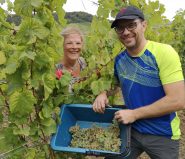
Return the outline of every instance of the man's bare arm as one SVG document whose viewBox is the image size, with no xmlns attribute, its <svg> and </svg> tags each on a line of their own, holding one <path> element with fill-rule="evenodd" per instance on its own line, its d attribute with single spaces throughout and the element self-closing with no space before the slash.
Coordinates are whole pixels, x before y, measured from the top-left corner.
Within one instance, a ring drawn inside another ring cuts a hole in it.
<svg viewBox="0 0 185 159">
<path fill-rule="evenodd" d="M 135 110 L 136 118 L 139 119 L 143 118 L 156 117 L 160 116 L 183 109 L 185 109 L 185 90 L 184 81 L 179 81 L 181 82 L 177 82 L 169 84 L 163 85 L 166 96 L 150 105 Z"/>
<path fill-rule="evenodd" d="M 181 81 L 173 83 L 164 85 L 165 96 L 159 100 L 149 105 L 144 106 L 133 110 L 121 110 L 117 112 L 116 111 L 115 117 L 117 120 L 122 122 L 125 123 L 125 124 L 134 122 L 135 120 L 147 118 L 157 117 L 177 111 L 183 109 L 185 109 L 185 86 L 184 81 Z"/>
</svg>

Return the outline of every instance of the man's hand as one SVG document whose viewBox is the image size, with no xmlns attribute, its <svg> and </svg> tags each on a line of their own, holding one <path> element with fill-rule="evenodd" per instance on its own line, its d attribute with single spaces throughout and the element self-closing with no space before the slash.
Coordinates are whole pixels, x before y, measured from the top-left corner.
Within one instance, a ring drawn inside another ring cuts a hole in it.
<svg viewBox="0 0 185 159">
<path fill-rule="evenodd" d="M 102 92 L 101 94 L 97 96 L 93 104 L 93 110 L 96 112 L 100 113 L 104 113 L 105 109 L 105 107 L 108 103 L 108 100 L 106 92 Z"/>
<path fill-rule="evenodd" d="M 128 124 L 132 123 L 136 121 L 136 117 L 135 112 L 134 110 L 124 109 L 126 110 L 120 110 L 116 112 L 115 113 L 115 117 L 114 118 L 119 122 L 123 123 L 124 124 Z"/>
</svg>

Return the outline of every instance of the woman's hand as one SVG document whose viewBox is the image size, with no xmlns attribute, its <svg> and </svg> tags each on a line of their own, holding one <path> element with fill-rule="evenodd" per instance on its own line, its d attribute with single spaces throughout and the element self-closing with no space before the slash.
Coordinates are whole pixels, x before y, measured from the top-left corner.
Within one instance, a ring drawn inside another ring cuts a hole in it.
<svg viewBox="0 0 185 159">
<path fill-rule="evenodd" d="M 93 104 L 93 110 L 98 113 L 104 113 L 105 109 L 105 107 L 108 103 L 108 99 L 107 96 L 106 91 L 103 92 L 99 95 L 97 96 Z"/>
</svg>

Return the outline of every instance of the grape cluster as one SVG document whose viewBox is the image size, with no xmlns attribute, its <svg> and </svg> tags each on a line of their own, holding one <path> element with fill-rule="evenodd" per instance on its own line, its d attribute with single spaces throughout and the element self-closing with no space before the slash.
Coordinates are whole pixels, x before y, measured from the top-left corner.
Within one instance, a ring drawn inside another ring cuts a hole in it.
<svg viewBox="0 0 185 159">
<path fill-rule="evenodd" d="M 115 121 L 113 121 L 113 122 L 109 127 L 105 128 L 100 127 L 94 124 L 91 128 L 80 128 L 80 126 L 76 125 L 71 127 L 70 130 L 69 130 L 72 135 L 71 145 L 70 146 L 72 147 L 85 148 L 99 150 L 109 151 L 116 152 L 120 152 L 121 141 L 119 137 L 120 133 L 120 131 L 118 123 Z"/>
</svg>

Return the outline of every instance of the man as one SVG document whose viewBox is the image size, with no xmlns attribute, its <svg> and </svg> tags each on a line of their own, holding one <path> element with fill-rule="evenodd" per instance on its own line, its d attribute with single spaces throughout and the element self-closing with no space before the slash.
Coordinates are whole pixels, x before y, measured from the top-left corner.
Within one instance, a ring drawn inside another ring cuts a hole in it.
<svg viewBox="0 0 185 159">
<path fill-rule="evenodd" d="M 184 80 L 181 66 L 178 54 L 176 52 L 170 45 L 163 44 L 147 40 L 144 35 L 147 25 L 143 14 L 137 7 L 129 6 L 121 10 L 117 15 L 110 28 L 114 28 L 117 34 L 119 39 L 126 49 L 117 56 L 115 60 L 114 73 L 120 85 L 126 105 L 128 109 L 120 110 L 115 113 L 115 119 L 125 124 L 132 123 L 131 142 L 131 153 L 129 158 L 135 159 L 144 151 L 153 159 L 178 159 L 179 145 L 180 131 L 179 126 L 180 122 L 176 112 L 177 111 L 185 108 L 185 95 Z M 108 104 L 107 92 L 106 91 L 99 94 L 93 104 L 93 109 L 95 112 L 104 113 L 105 105 Z"/>
</svg>

